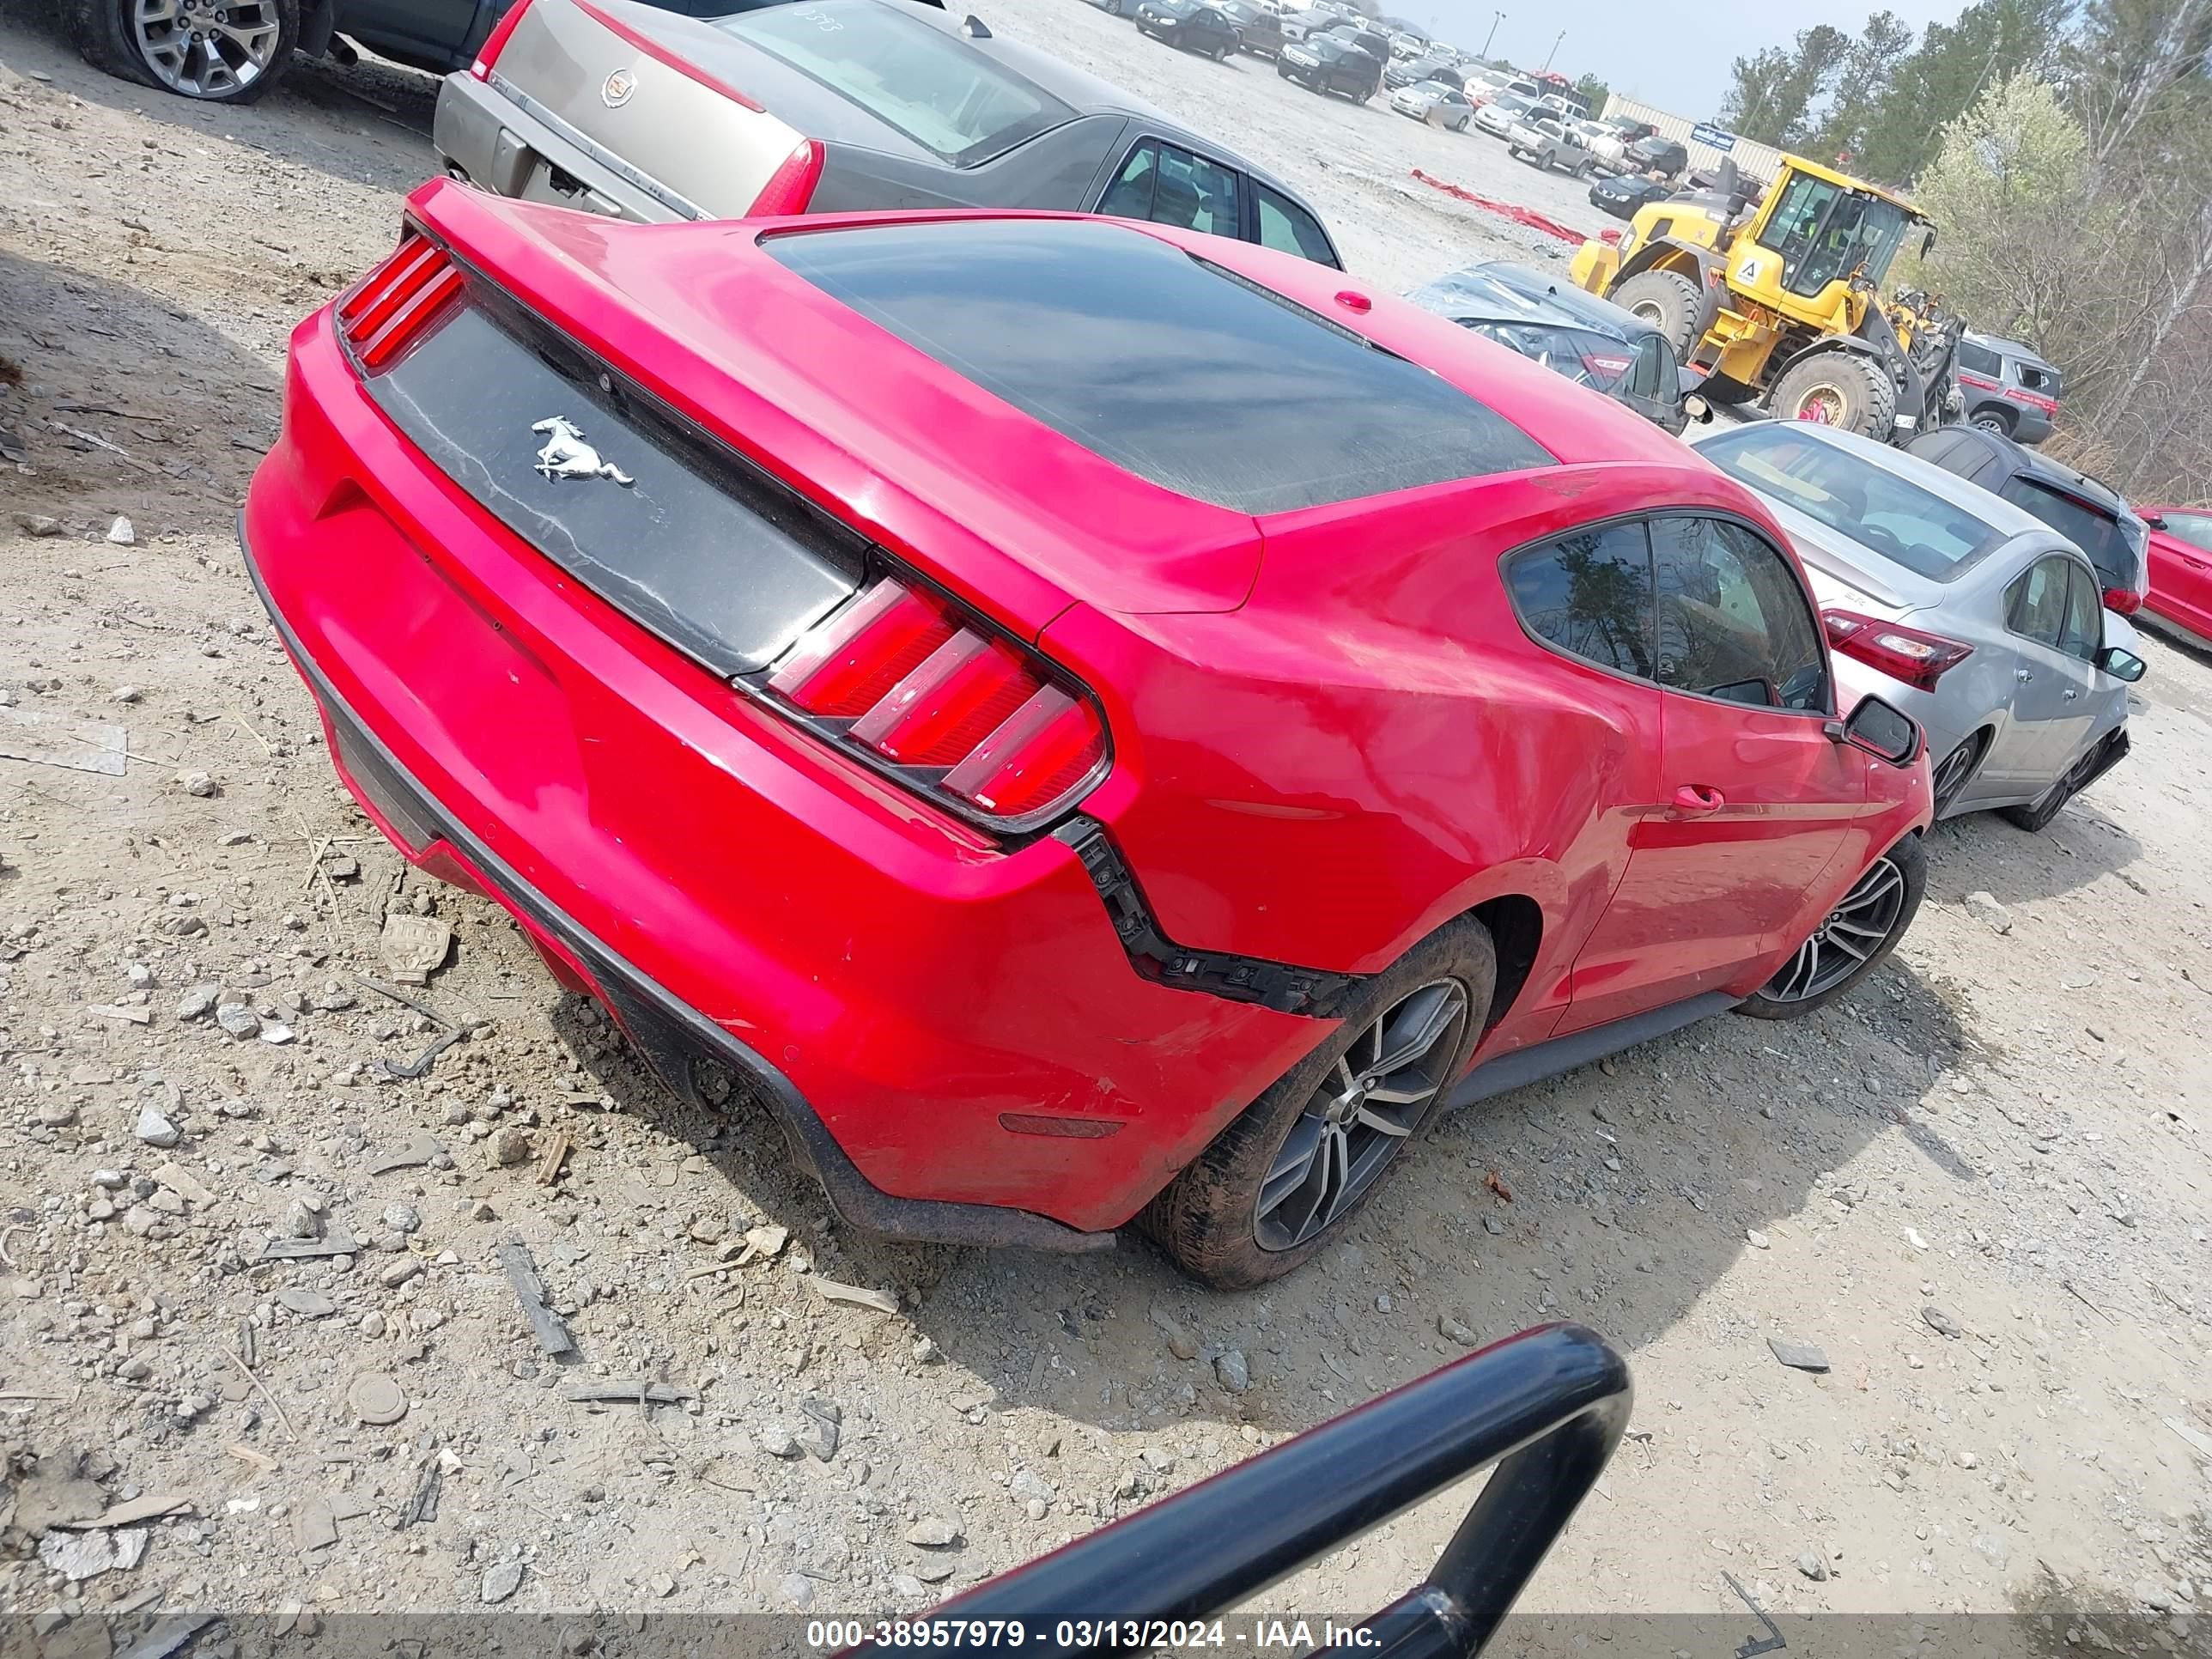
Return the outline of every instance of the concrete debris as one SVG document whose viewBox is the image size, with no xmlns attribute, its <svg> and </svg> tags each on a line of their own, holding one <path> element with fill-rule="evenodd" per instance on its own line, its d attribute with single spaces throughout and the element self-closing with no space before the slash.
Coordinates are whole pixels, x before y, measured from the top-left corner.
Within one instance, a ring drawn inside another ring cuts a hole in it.
<svg viewBox="0 0 2212 1659">
<path fill-rule="evenodd" d="M 483 1574 L 480 1585 L 480 1598 L 484 1604 L 492 1605 L 502 1602 L 513 1596 L 520 1589 L 526 1571 L 524 1563 L 519 1559 L 512 1559 L 494 1567 Z"/>
<path fill-rule="evenodd" d="M 2012 931 L 2014 921 L 2010 912 L 1989 892 L 1978 890 L 1966 894 L 1963 908 L 1997 934 L 2005 936 Z"/>
<path fill-rule="evenodd" d="M 955 1522 L 939 1516 L 926 1516 L 918 1520 L 908 1528 L 905 1534 L 906 1541 L 919 1547 L 941 1549 L 957 1546 L 962 1537 L 961 1528 Z"/>
<path fill-rule="evenodd" d="M 380 939 L 380 952 L 387 972 L 402 985 L 424 985 L 429 975 L 443 965 L 451 948 L 453 933 L 450 924 L 436 917 L 396 914 L 386 916 Z"/>
<path fill-rule="evenodd" d="M 135 544 L 137 538 L 131 520 L 126 516 L 118 515 L 112 521 L 106 533 L 106 540 L 110 544 L 126 546 Z"/>
<path fill-rule="evenodd" d="M 174 780 L 179 787 L 187 795 L 198 798 L 210 798 L 218 794 L 218 787 L 210 774 L 203 770 L 193 769 L 179 772 Z"/>
<path fill-rule="evenodd" d="M 850 1285 L 814 1275 L 809 1275 L 807 1279 L 817 1294 L 828 1301 L 863 1306 L 886 1314 L 896 1314 L 899 1309 L 898 1298 L 887 1292 Z"/>
<path fill-rule="evenodd" d="M 394 1378 L 382 1373 L 367 1371 L 356 1376 L 347 1392 L 346 1407 L 361 1421 L 375 1426 L 393 1424 L 406 1414 L 410 1405 L 406 1396 Z"/>
<path fill-rule="evenodd" d="M 1215 1357 L 1213 1366 L 1216 1379 L 1221 1388 L 1231 1394 L 1242 1395 L 1250 1388 L 1251 1379 L 1246 1357 L 1240 1349 L 1227 1349 Z"/>
<path fill-rule="evenodd" d="M 544 1287 L 528 1249 L 519 1239 L 505 1241 L 495 1247 L 495 1253 L 523 1310 L 533 1336 L 543 1352 L 556 1358 L 574 1352 L 574 1342 L 567 1328 L 549 1307 Z"/>
<path fill-rule="evenodd" d="M 144 1144 L 161 1149 L 174 1148 L 182 1139 L 181 1131 L 169 1119 L 159 1111 L 148 1107 L 140 1113 L 135 1129 L 137 1139 Z"/>
<path fill-rule="evenodd" d="M 1824 1351 L 1815 1346 L 1770 1336 L 1768 1345 L 1775 1358 L 1784 1366 L 1815 1373 L 1826 1372 L 1831 1368 Z"/>
</svg>

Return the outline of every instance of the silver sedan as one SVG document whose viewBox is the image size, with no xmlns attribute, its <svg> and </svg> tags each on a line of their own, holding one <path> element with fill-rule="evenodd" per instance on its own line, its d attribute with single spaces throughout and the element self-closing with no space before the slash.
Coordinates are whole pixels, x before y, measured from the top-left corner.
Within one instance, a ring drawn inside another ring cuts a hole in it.
<svg viewBox="0 0 2212 1659">
<path fill-rule="evenodd" d="M 2103 607 L 2097 574 L 2081 551 L 2039 520 L 1977 485 L 1894 448 L 1809 422 L 1760 422 L 1708 430 L 1693 440 L 1703 456 L 1763 496 L 1791 536 L 1819 601 L 1841 690 L 1838 707 L 1873 692 L 1922 722 L 1934 758 L 1936 816 L 1996 808 L 2023 829 L 2041 830 L 2071 796 L 2127 753 L 2127 686 L 2145 672 L 2130 627 Z"/>
</svg>

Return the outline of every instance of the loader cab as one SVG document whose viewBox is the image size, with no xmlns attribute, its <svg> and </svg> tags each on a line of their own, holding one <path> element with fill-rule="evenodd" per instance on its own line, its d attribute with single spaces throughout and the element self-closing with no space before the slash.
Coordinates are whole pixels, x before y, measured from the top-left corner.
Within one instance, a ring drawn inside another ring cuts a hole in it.
<svg viewBox="0 0 2212 1659">
<path fill-rule="evenodd" d="M 1836 305 L 1825 298 L 1829 289 L 1858 273 L 1878 291 L 1910 228 L 1929 223 L 1911 204 L 1882 191 L 1795 157 L 1785 157 L 1784 169 L 1748 228 L 1748 245 L 1732 276 L 1732 286 L 1776 300 L 1784 310 L 1832 312 Z"/>
</svg>

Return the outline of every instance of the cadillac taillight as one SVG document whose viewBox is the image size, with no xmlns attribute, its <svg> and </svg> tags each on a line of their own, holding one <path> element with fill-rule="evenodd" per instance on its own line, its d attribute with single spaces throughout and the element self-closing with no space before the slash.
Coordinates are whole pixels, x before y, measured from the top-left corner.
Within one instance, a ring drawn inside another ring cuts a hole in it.
<svg viewBox="0 0 2212 1659">
<path fill-rule="evenodd" d="M 1095 704 L 1041 659 L 910 579 L 890 575 L 874 580 L 845 606 L 802 636 L 767 678 L 766 690 L 827 735 L 924 794 L 951 799 L 968 812 L 1010 827 L 1032 826 L 1071 806 L 1103 775 L 1107 752 L 1105 725 Z"/>
<path fill-rule="evenodd" d="M 1940 676 L 1970 656 L 1974 647 L 1966 642 L 1843 610 L 1829 609 L 1821 612 L 1825 629 L 1831 647 L 1920 690 L 1933 690 Z"/>
<path fill-rule="evenodd" d="M 337 303 L 336 318 L 338 331 L 362 371 L 374 372 L 390 363 L 461 291 L 464 278 L 444 249 L 410 226 L 394 253 L 374 269 Z"/>
<path fill-rule="evenodd" d="M 499 18 L 471 64 L 469 74 L 479 81 L 488 81 L 500 56 L 532 0 L 513 0 L 513 3 Z"/>
</svg>

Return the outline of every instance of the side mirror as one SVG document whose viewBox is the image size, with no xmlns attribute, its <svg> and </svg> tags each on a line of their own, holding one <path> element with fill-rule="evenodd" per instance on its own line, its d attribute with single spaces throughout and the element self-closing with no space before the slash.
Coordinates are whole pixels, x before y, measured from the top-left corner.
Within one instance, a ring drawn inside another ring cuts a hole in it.
<svg viewBox="0 0 2212 1659">
<path fill-rule="evenodd" d="M 2142 514 L 2143 521 L 2148 528 L 2157 531 L 2164 531 L 2168 528 L 2167 521 L 2162 514 Z"/>
<path fill-rule="evenodd" d="M 1923 745 L 1923 734 L 1917 722 L 1878 696 L 1870 695 L 1863 699 L 1843 726 L 1842 737 L 1853 746 L 1894 765 L 1906 766 L 1918 757 Z"/>
<path fill-rule="evenodd" d="M 1688 419 L 1702 423 L 1710 422 L 1713 417 L 1713 411 L 1708 401 L 1700 394 L 1692 392 L 1682 399 L 1683 412 Z"/>
<path fill-rule="evenodd" d="M 2124 682 L 2132 684 L 2142 679 L 2148 670 L 2147 663 L 2138 656 L 2119 647 L 2108 647 L 2101 650 L 2095 659 L 2095 665 L 2101 672 Z"/>
</svg>

